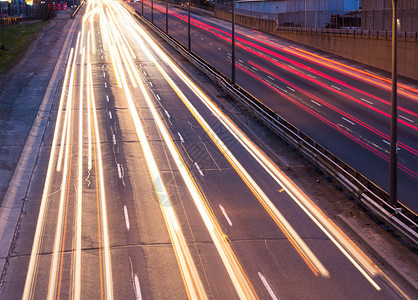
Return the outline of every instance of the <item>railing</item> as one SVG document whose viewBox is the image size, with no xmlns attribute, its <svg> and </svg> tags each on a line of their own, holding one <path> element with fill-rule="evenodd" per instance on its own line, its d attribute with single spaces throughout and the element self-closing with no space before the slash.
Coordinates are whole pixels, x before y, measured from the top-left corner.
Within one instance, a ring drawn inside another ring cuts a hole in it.
<svg viewBox="0 0 418 300">
<path fill-rule="evenodd" d="M 182 44 L 172 37 L 168 35 L 148 20 L 141 16 L 140 12 L 135 11 L 135 16 L 154 30 L 158 35 L 164 39 L 183 56 L 209 77 L 214 82 L 236 101 L 249 111 L 265 125 L 296 149 L 307 159 L 313 164 L 329 175 L 337 183 L 362 204 L 371 213 L 393 229 L 411 248 L 418 249 L 418 228 L 417 224 L 418 216 L 404 207 L 398 208 L 393 207 L 388 204 L 389 197 L 387 193 L 341 160 L 280 116 L 275 112 L 271 110 L 241 87 L 231 85 L 231 80 L 194 53 L 190 53 Z M 128 10 L 134 11 L 128 5 Z"/>
</svg>

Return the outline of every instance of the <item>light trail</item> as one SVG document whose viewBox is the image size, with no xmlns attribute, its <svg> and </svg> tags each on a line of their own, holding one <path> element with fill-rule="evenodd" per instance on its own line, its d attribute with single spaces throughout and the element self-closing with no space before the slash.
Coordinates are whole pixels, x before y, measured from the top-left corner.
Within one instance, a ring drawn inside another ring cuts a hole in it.
<svg viewBox="0 0 418 300">
<path fill-rule="evenodd" d="M 79 127 L 78 138 L 78 163 L 77 186 L 76 218 L 75 237 L 75 250 L 74 257 L 75 263 L 73 279 L 73 298 L 77 300 L 81 298 L 81 248 L 82 226 L 82 212 L 83 174 L 83 104 L 84 82 L 85 56 L 85 48 L 83 48 L 82 55 L 82 59 L 80 69 L 80 84 L 79 107 Z"/>
<path fill-rule="evenodd" d="M 156 45 L 147 35 L 140 30 L 140 33 L 161 59 L 166 62 L 177 75 L 181 78 L 212 112 L 225 127 L 234 135 L 237 140 L 260 164 L 272 177 L 279 185 L 283 187 L 292 198 L 312 220 L 330 239 L 336 246 L 359 271 L 370 283 L 374 287 L 378 290 L 381 289 L 372 278 L 373 277 L 382 273 L 367 257 L 363 252 L 354 245 L 348 237 L 341 232 L 338 228 L 312 201 L 309 197 L 305 194 L 281 171 L 235 126 L 200 90 L 197 86 L 195 86 L 185 74 L 181 72 L 178 68 Z M 198 114 L 190 103 L 186 103 L 190 110 L 194 110 L 195 118 Z M 207 128 L 208 132 L 212 129 Z M 227 150 L 222 153 L 228 153 Z M 197 119 L 199 122 L 203 120 Z"/>
<path fill-rule="evenodd" d="M 68 60 L 67 61 L 67 66 L 64 78 L 63 89 L 60 99 L 57 118 L 51 149 L 42 197 L 35 232 L 29 263 L 28 269 L 26 277 L 22 299 L 33 299 L 36 279 L 36 272 L 39 256 L 39 252 L 42 240 L 42 236 L 44 229 L 47 210 L 52 184 L 53 174 L 55 166 L 55 160 L 59 135 L 60 127 L 65 99 L 66 94 L 65 91 L 70 73 L 74 67 L 73 59 L 75 62 L 74 53 L 74 48 L 71 48 Z"/>
<path fill-rule="evenodd" d="M 330 274 L 292 227 L 250 175 L 225 145 L 187 98 L 175 83 L 167 74 L 148 50 L 144 47 L 142 43 L 138 42 L 150 61 L 152 61 L 157 68 L 179 97 L 191 112 L 211 139 L 229 161 L 236 171 L 254 194 L 267 211 L 278 226 L 287 237 L 293 246 L 315 275 L 319 274 L 327 278 Z M 168 57 L 150 38 L 139 26 L 137 30 L 143 38 L 165 63 L 167 63 L 170 67 L 195 94 L 205 103 L 204 98 L 208 101 L 210 100 L 197 88 L 185 74 L 180 71 Z"/>
<path fill-rule="evenodd" d="M 191 299 L 207 299 L 207 296 L 183 234 L 169 196 L 167 192 L 151 149 L 134 103 L 130 90 L 126 81 L 123 71 L 121 74 L 121 83 L 131 114 L 134 124 L 136 133 L 146 160 L 147 165 L 157 194 L 169 234 L 172 241 L 181 272 L 183 277 L 187 293 Z M 149 97 L 141 81 L 137 82 L 141 86 L 141 91 L 145 91 L 144 97 Z M 131 60 L 133 58 L 124 56 L 125 65 L 129 65 L 128 58 Z M 115 61 L 120 62 L 120 58 L 116 58 Z"/>
<path fill-rule="evenodd" d="M 72 147 L 73 117 L 72 118 L 73 112 L 74 92 L 75 86 L 76 56 L 75 56 L 71 72 L 69 86 L 69 91 L 67 99 L 67 103 L 71 104 L 67 106 L 68 110 L 68 114 L 66 130 L 66 136 L 64 160 L 64 167 L 62 173 L 61 187 L 55 232 L 55 236 L 52 255 L 49 278 L 47 299 L 50 300 L 60 296 L 57 293 L 57 288 L 59 273 L 59 263 L 61 251 L 64 221 L 65 207 L 67 197 L 67 192 L 70 173 L 71 167 L 70 159 Z M 79 33 L 75 50 L 76 54 L 78 51 L 80 39 L 80 33 Z M 64 148 L 64 145 L 60 146 Z"/>
</svg>

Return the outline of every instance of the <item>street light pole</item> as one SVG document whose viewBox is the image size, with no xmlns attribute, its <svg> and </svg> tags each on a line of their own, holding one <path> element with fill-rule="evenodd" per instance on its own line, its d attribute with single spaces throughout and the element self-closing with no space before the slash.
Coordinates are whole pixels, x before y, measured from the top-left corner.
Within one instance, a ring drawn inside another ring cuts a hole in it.
<svg viewBox="0 0 418 300">
<path fill-rule="evenodd" d="M 191 0 L 188 0 L 188 51 L 191 52 L 191 29 L 190 16 L 191 4 Z"/>
<path fill-rule="evenodd" d="M 236 82 L 235 75 L 235 67 L 236 63 L 235 58 L 235 0 L 233 0 L 232 3 L 232 45 L 232 52 L 231 63 L 232 68 L 231 73 L 232 84 L 234 87 Z"/>
<path fill-rule="evenodd" d="M 390 181 L 389 204 L 392 206 L 396 206 L 397 200 L 397 19 L 396 21 L 397 1 L 399 0 L 392 0 L 392 6 L 393 10 L 392 17 L 392 82 L 391 105 L 391 115 L 390 132 L 391 136 L 390 145 Z"/>
</svg>

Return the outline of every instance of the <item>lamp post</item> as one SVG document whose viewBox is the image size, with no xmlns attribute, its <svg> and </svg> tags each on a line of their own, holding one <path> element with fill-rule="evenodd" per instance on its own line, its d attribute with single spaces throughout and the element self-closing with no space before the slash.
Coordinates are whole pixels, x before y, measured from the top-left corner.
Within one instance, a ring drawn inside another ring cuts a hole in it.
<svg viewBox="0 0 418 300">
<path fill-rule="evenodd" d="M 390 144 L 390 179 L 389 204 L 392 206 L 396 206 L 397 200 L 397 19 L 396 21 L 397 1 L 399 0 L 392 0 L 392 6 L 393 10 L 392 15 L 392 82 L 391 105 L 391 114 L 390 133 L 391 137 Z"/>
<path fill-rule="evenodd" d="M 188 51 L 191 52 L 191 25 L 190 21 L 191 21 L 190 15 L 191 5 L 191 0 L 188 0 Z"/>
<path fill-rule="evenodd" d="M 232 3 L 232 26 L 232 52 L 231 63 L 232 68 L 231 73 L 232 84 L 234 87 L 236 82 L 235 77 L 235 64 L 236 66 L 235 57 L 235 0 L 233 0 Z"/>
</svg>

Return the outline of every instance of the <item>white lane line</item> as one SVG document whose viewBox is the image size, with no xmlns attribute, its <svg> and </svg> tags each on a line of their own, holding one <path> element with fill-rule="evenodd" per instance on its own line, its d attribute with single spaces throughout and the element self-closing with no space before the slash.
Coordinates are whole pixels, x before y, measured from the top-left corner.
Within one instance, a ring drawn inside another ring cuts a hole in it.
<svg viewBox="0 0 418 300">
<path fill-rule="evenodd" d="M 334 85 L 332 85 L 330 86 L 338 90 L 340 90 L 342 89 Z"/>
<path fill-rule="evenodd" d="M 389 145 L 390 145 L 390 142 L 385 140 L 382 140 L 383 142 Z"/>
<path fill-rule="evenodd" d="M 109 113 L 109 118 L 112 119 L 112 114 L 110 110 Z"/>
<path fill-rule="evenodd" d="M 201 37 L 202 42 L 203 40 L 205 39 Z"/>
<path fill-rule="evenodd" d="M 110 100 L 109 101 L 109 97 L 110 96 L 106 95 L 106 101 L 109 102 Z"/>
<path fill-rule="evenodd" d="M 106 89 L 107 87 L 107 83 L 105 81 L 104 85 Z"/>
<path fill-rule="evenodd" d="M 263 283 L 263 284 L 267 290 L 270 296 L 273 300 L 278 300 L 278 299 L 274 293 L 271 287 L 264 276 L 264 275 L 259 272 L 258 273 L 258 274 L 260 278 Z"/>
<path fill-rule="evenodd" d="M 204 175 L 197 162 L 194 163 L 196 168 L 199 172 L 199 173 L 203 178 L 204 176 Z"/>
<path fill-rule="evenodd" d="M 106 76 L 105 72 L 103 72 L 103 76 L 105 79 Z"/>
<path fill-rule="evenodd" d="M 118 176 L 121 180 L 122 179 L 122 175 L 121 168 L 120 164 L 117 164 Z"/>
<path fill-rule="evenodd" d="M 400 115 L 399 116 L 399 117 L 408 121 L 414 123 L 414 121 L 404 116 Z"/>
<path fill-rule="evenodd" d="M 310 74 L 307 74 L 308 76 L 315 79 L 316 77 Z"/>
<path fill-rule="evenodd" d="M 102 55 L 101 57 L 102 61 L 104 58 Z"/>
<path fill-rule="evenodd" d="M 290 91 L 295 92 L 295 89 L 291 88 L 292 87 L 287 86 L 287 89 L 292 90 Z"/>
<path fill-rule="evenodd" d="M 209 44 L 212 45 L 214 44 L 210 42 Z"/>
<path fill-rule="evenodd" d="M 130 229 L 130 225 L 128 211 L 126 205 L 124 205 L 124 213 L 126 225 L 128 232 Z"/>
<path fill-rule="evenodd" d="M 353 125 L 355 125 L 355 123 L 349 120 L 344 117 L 342 117 L 342 119 L 349 123 Z"/>
<path fill-rule="evenodd" d="M 149 82 L 149 84 L 152 88 L 153 87 L 153 83 L 151 82 Z"/>
<path fill-rule="evenodd" d="M 134 278 L 135 284 L 135 290 L 136 298 L 134 299 L 138 300 L 142 300 L 142 298 L 140 286 L 139 280 L 137 275 L 136 274 Z"/>
<path fill-rule="evenodd" d="M 228 56 L 232 56 L 231 53 L 227 53 Z"/>
<path fill-rule="evenodd" d="M 258 71 L 258 69 L 254 67 L 252 67 L 253 70 Z"/>
<path fill-rule="evenodd" d="M 373 102 L 367 100 L 363 98 L 360 98 L 361 100 L 372 105 L 373 105 Z"/>
<path fill-rule="evenodd" d="M 222 48 L 218 47 L 218 50 L 222 51 Z"/>
<path fill-rule="evenodd" d="M 313 100 L 310 101 L 319 106 L 323 106 L 321 104 Z"/>
<path fill-rule="evenodd" d="M 268 75 L 267 77 L 271 80 L 275 80 L 272 76 Z"/>
<path fill-rule="evenodd" d="M 161 101 L 161 99 L 159 95 L 157 93 L 156 96 L 159 101 Z"/>
<path fill-rule="evenodd" d="M 144 70 L 143 72 L 146 77 L 147 75 L 147 74 Z"/>
<path fill-rule="evenodd" d="M 167 117 L 170 118 L 171 118 L 171 117 L 167 110 L 164 110 Z"/>
<path fill-rule="evenodd" d="M 241 63 L 243 63 L 245 62 L 241 59 L 239 59 L 237 60 Z"/>
<path fill-rule="evenodd" d="M 113 134 L 112 138 L 113 136 L 113 144 L 116 145 L 116 138 L 114 134 Z"/>
<path fill-rule="evenodd" d="M 179 133 L 181 132 L 177 132 L 178 135 L 181 141 L 181 143 L 184 143 L 184 140 L 181 134 Z"/>
<path fill-rule="evenodd" d="M 232 227 L 233 225 L 223 206 L 221 205 L 219 205 L 219 206 L 221 210 L 224 215 L 225 218 L 230 226 Z"/>
</svg>

